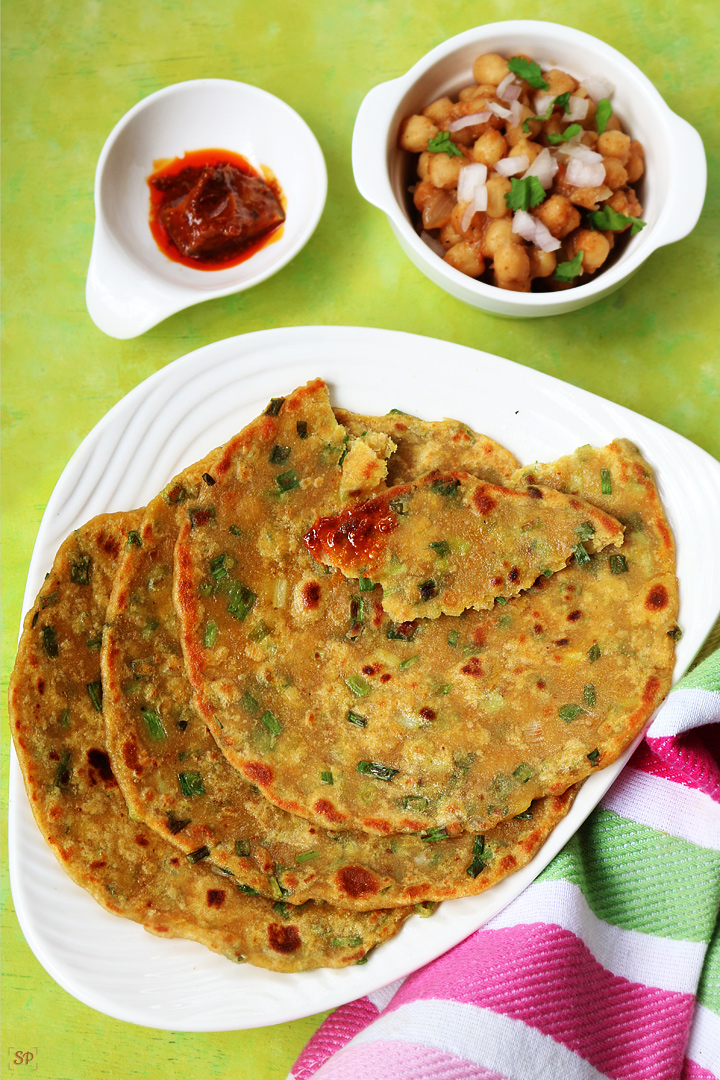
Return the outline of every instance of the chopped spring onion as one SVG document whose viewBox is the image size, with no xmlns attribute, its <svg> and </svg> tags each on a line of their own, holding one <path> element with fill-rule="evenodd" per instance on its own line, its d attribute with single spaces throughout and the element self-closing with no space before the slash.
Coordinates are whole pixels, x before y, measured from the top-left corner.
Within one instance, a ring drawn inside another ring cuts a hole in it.
<svg viewBox="0 0 720 1080">
<path fill-rule="evenodd" d="M 390 640 L 402 640 L 408 642 L 412 642 L 416 635 L 418 628 L 414 622 L 407 622 L 403 623 L 390 625 L 387 632 L 387 638 Z"/>
<path fill-rule="evenodd" d="M 204 785 L 200 773 L 195 771 L 191 771 L 178 774 L 178 778 L 179 784 L 182 794 L 188 797 L 194 797 L 205 793 Z"/>
<path fill-rule="evenodd" d="M 189 825 L 191 823 L 191 819 L 177 819 L 171 811 L 166 811 L 168 818 L 167 827 L 171 834 L 176 835 Z"/>
<path fill-rule="evenodd" d="M 336 937 L 330 939 L 330 945 L 334 948 L 355 948 L 361 946 L 363 942 L 363 937 Z"/>
<path fill-rule="evenodd" d="M 136 546 L 142 546 L 142 539 L 138 530 L 129 530 L 127 537 L 127 547 Z"/>
<path fill-rule="evenodd" d="M 287 492 L 300 486 L 300 479 L 295 471 L 291 469 L 275 477 L 275 484 L 282 493 Z"/>
<path fill-rule="evenodd" d="M 259 643 L 272 633 L 272 628 L 262 620 L 260 620 L 248 635 L 249 640 L 255 643 Z"/>
<path fill-rule="evenodd" d="M 620 554 L 609 555 L 609 563 L 610 569 L 613 574 L 619 574 L 628 572 L 628 565 L 625 556 Z"/>
<path fill-rule="evenodd" d="M 460 639 L 460 635 L 458 631 L 454 630 L 449 630 L 447 642 L 450 647 L 456 647 L 459 643 Z"/>
<path fill-rule="evenodd" d="M 581 542 L 572 548 L 575 559 L 578 565 L 583 565 L 590 562 L 590 556 Z"/>
<path fill-rule="evenodd" d="M 601 494 L 608 495 L 612 494 L 612 483 L 610 470 L 606 469 L 601 469 Z"/>
<path fill-rule="evenodd" d="M 238 857 L 246 857 L 250 855 L 250 845 L 248 841 L 244 840 L 235 840 L 235 852 Z"/>
<path fill-rule="evenodd" d="M 428 799 L 423 796 L 405 796 L 402 801 L 402 805 L 404 809 L 417 811 L 418 812 L 426 812 L 428 807 Z"/>
<path fill-rule="evenodd" d="M 429 579 L 419 584 L 418 586 L 421 600 L 427 601 L 437 596 L 440 591 L 436 583 L 433 579 Z"/>
<path fill-rule="evenodd" d="M 150 739 L 154 741 L 160 741 L 167 738 L 167 732 L 157 711 L 148 707 L 142 707 L 141 711 Z"/>
<path fill-rule="evenodd" d="M 569 723 L 576 719 L 581 715 L 585 714 L 585 709 L 576 704 L 565 704 L 558 711 L 558 716 L 567 723 Z"/>
<path fill-rule="evenodd" d="M 600 755 L 599 749 L 595 749 L 586 755 L 587 758 L 593 766 L 597 765 Z"/>
<path fill-rule="evenodd" d="M 70 712 L 67 708 L 62 711 L 58 717 L 58 722 L 61 727 L 65 728 L 69 727 L 70 716 Z"/>
<path fill-rule="evenodd" d="M 92 559 L 87 555 L 82 555 L 80 559 L 71 566 L 71 580 L 74 584 L 85 585 L 90 584 L 90 570 Z"/>
<path fill-rule="evenodd" d="M 56 658 L 59 654 L 59 650 L 56 632 L 52 626 L 47 625 L 41 630 L 42 644 L 43 648 L 46 654 L 49 658 Z"/>
<path fill-rule="evenodd" d="M 375 587 L 374 583 L 368 577 L 360 576 L 358 580 L 358 588 L 359 592 L 367 592 L 372 591 Z"/>
<path fill-rule="evenodd" d="M 260 718 L 260 720 L 273 735 L 279 735 L 283 730 L 283 728 L 279 721 L 269 709 Z"/>
<path fill-rule="evenodd" d="M 460 485 L 460 480 L 451 478 L 439 478 L 432 482 L 431 487 L 431 491 L 436 494 L 447 497 L 455 495 Z"/>
<path fill-rule="evenodd" d="M 583 688 L 583 698 L 584 704 L 588 707 L 593 707 L 596 703 L 596 695 L 595 686 L 592 684 L 586 684 Z"/>
<path fill-rule="evenodd" d="M 576 527 L 575 531 L 581 541 L 588 541 L 595 535 L 595 527 L 590 522 L 585 522 Z"/>
<path fill-rule="evenodd" d="M 421 840 L 427 842 L 433 842 L 449 838 L 447 827 L 436 827 L 421 835 Z"/>
<path fill-rule="evenodd" d="M 296 863 L 302 863 L 308 861 L 315 858 L 319 855 L 319 851 L 310 851 L 296 856 Z"/>
<path fill-rule="evenodd" d="M 247 690 L 243 695 L 242 700 L 242 704 L 245 710 L 252 716 L 257 716 L 260 710 L 260 705 L 256 698 Z"/>
<path fill-rule="evenodd" d="M 330 786 L 334 784 L 333 775 L 331 771 L 321 771 L 320 776 L 322 784 Z"/>
<path fill-rule="evenodd" d="M 668 635 L 676 642 L 680 640 L 682 636 L 683 632 L 679 626 L 675 625 L 669 632 L 668 630 Z"/>
<path fill-rule="evenodd" d="M 210 856 L 210 849 L 205 845 L 204 845 L 193 852 L 187 853 L 186 857 L 189 863 L 194 865 L 199 862 Z"/>
<path fill-rule="evenodd" d="M 218 627 L 216 623 L 211 620 L 206 625 L 203 638 L 203 644 L 205 648 L 213 648 L 217 637 Z"/>
<path fill-rule="evenodd" d="M 407 658 L 400 662 L 399 666 L 400 670 L 406 670 L 415 666 L 419 662 L 420 658 L 420 654 L 415 654 L 412 656 Z"/>
<path fill-rule="evenodd" d="M 356 767 L 356 771 L 390 783 L 399 770 L 375 762 L 365 761 L 360 761 Z"/>
<path fill-rule="evenodd" d="M 599 646 L 595 642 L 588 652 L 588 658 L 590 663 L 594 663 L 602 655 Z"/>
<path fill-rule="evenodd" d="M 252 609 L 257 597 L 249 588 L 239 581 L 233 581 L 229 590 L 231 599 L 227 606 L 227 612 L 242 622 L 245 619 Z"/>
<path fill-rule="evenodd" d="M 527 783 L 534 774 L 534 770 L 526 763 L 521 763 L 512 774 L 520 783 Z"/>
<path fill-rule="evenodd" d="M 359 697 L 363 697 L 370 693 L 372 689 L 371 685 L 364 679 L 360 676 L 355 675 L 351 675 L 344 680 L 350 690 Z"/>
<path fill-rule="evenodd" d="M 265 411 L 265 415 L 278 416 L 286 398 L 282 397 L 280 398 L 272 398 L 268 406 Z"/>
<path fill-rule="evenodd" d="M 346 719 L 351 723 L 357 726 L 364 728 L 366 727 L 368 722 L 366 718 L 350 710 L 347 713 Z"/>
<path fill-rule="evenodd" d="M 443 540 L 441 541 L 431 542 L 429 546 L 436 554 L 438 558 L 446 558 L 450 553 L 450 546 L 447 540 Z"/>
<path fill-rule="evenodd" d="M 94 682 L 87 684 L 87 688 L 88 694 L 95 710 L 102 713 L 102 683 L 99 679 Z"/>
<path fill-rule="evenodd" d="M 515 815 L 516 819 L 521 820 L 533 820 L 533 813 L 532 808 L 529 808 L 523 812 L 519 814 Z"/>
<path fill-rule="evenodd" d="M 68 787 L 72 772 L 70 764 L 71 757 L 69 750 L 64 750 L 55 773 L 54 786 L 62 788 Z"/>
<path fill-rule="evenodd" d="M 271 464 L 282 464 L 288 459 L 291 453 L 291 447 L 283 445 L 276 444 L 272 449 L 268 459 Z"/>
<path fill-rule="evenodd" d="M 478 834 L 475 838 L 473 845 L 472 852 L 473 857 L 471 863 L 467 868 L 466 873 L 474 879 L 484 870 L 488 860 L 485 854 L 485 840 L 484 835 Z"/>
<path fill-rule="evenodd" d="M 297 434 L 300 439 L 304 439 L 308 437 L 308 426 L 306 421 L 296 421 L 296 428 Z"/>
</svg>

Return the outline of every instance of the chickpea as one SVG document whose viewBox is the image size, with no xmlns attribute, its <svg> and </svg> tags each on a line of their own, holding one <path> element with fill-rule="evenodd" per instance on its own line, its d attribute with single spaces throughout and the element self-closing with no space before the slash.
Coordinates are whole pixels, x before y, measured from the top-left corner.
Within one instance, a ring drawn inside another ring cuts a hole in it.
<svg viewBox="0 0 720 1080">
<path fill-rule="evenodd" d="M 482 244 L 482 252 L 488 258 L 493 257 L 498 249 L 502 246 L 515 243 L 517 242 L 517 235 L 512 232 L 512 218 L 507 217 L 494 220 L 487 226 Z"/>
<path fill-rule="evenodd" d="M 441 130 L 446 130 L 449 123 L 455 105 L 449 97 L 443 97 L 432 103 L 423 110 L 423 115 L 430 118 Z"/>
<path fill-rule="evenodd" d="M 426 150 L 419 155 L 417 170 L 418 175 L 421 181 L 429 180 L 429 168 L 430 162 L 434 156 L 432 152 Z"/>
<path fill-rule="evenodd" d="M 534 214 L 548 229 L 555 238 L 562 239 L 570 233 L 580 225 L 581 216 L 568 197 L 560 195 L 552 195 L 538 206 L 534 208 Z"/>
<path fill-rule="evenodd" d="M 414 204 L 417 210 L 422 213 L 430 202 L 436 195 L 436 189 L 429 180 L 424 180 L 415 186 L 413 197 Z"/>
<path fill-rule="evenodd" d="M 578 87 L 577 81 L 568 74 L 558 69 L 552 69 L 542 75 L 548 85 L 548 89 L 542 92 L 554 97 L 569 91 L 574 94 Z"/>
<path fill-rule="evenodd" d="M 538 248 L 533 247 L 530 252 L 530 271 L 532 279 L 549 277 L 555 271 L 557 264 L 556 252 L 546 252 Z"/>
<path fill-rule="evenodd" d="M 582 134 L 580 141 L 582 144 L 587 146 L 591 149 L 594 149 L 598 140 L 598 135 L 596 131 L 592 130 L 587 130 Z"/>
<path fill-rule="evenodd" d="M 523 106 L 523 117 L 520 123 L 517 125 L 508 124 L 505 133 L 505 137 L 507 142 L 510 147 L 514 146 L 519 141 L 527 137 L 522 128 L 524 122 L 529 120 L 530 134 L 535 139 L 542 128 L 542 122 L 530 121 L 530 117 L 534 116 L 534 112 L 526 106 Z"/>
<path fill-rule="evenodd" d="M 527 156 L 529 160 L 529 164 L 532 164 L 540 152 L 542 148 L 535 143 L 526 138 L 522 138 L 515 144 L 509 152 L 508 156 L 512 158 L 523 155 Z"/>
<path fill-rule="evenodd" d="M 626 170 L 618 158 L 610 157 L 606 157 L 603 159 L 605 167 L 605 184 L 614 191 L 627 185 L 628 175 Z"/>
<path fill-rule="evenodd" d="M 636 139 L 630 144 L 628 160 L 626 164 L 626 168 L 628 176 L 628 182 L 631 184 L 636 183 L 644 173 L 644 151 L 642 146 Z"/>
<path fill-rule="evenodd" d="M 459 235 L 459 239 L 464 239 L 476 244 L 481 240 L 486 220 L 485 213 L 478 211 L 473 215 L 467 227 L 463 230 L 462 223 L 467 204 L 465 203 L 457 203 L 453 209 L 450 218 L 449 225 Z"/>
<path fill-rule="evenodd" d="M 607 122 L 606 127 L 606 131 L 622 131 L 622 127 L 620 122 L 617 116 L 613 112 Z"/>
<path fill-rule="evenodd" d="M 499 284 L 514 287 L 525 284 L 530 278 L 530 259 L 524 246 L 518 242 L 502 244 L 494 253 L 493 266 L 496 278 Z"/>
<path fill-rule="evenodd" d="M 486 83 L 497 87 L 510 72 L 506 60 L 498 54 L 488 53 L 476 58 L 473 65 L 473 76 L 478 84 Z"/>
<path fill-rule="evenodd" d="M 635 190 L 631 187 L 627 187 L 614 192 L 611 198 L 607 200 L 607 205 L 617 212 L 632 217 L 641 217 L 642 213 L 642 207 L 636 196 Z"/>
<path fill-rule="evenodd" d="M 605 233 L 580 228 L 570 238 L 568 244 L 572 258 L 581 250 L 583 254 L 582 261 L 582 269 L 584 273 L 593 273 L 605 262 L 611 249 L 611 245 Z"/>
<path fill-rule="evenodd" d="M 480 87 L 476 84 L 471 84 L 460 91 L 458 96 L 461 101 L 471 100 L 477 97 L 482 96 Z"/>
<path fill-rule="evenodd" d="M 490 128 L 479 137 L 474 144 L 471 153 L 473 161 L 482 163 L 489 167 L 493 165 L 507 155 L 508 147 L 506 141 L 499 131 Z"/>
<path fill-rule="evenodd" d="M 439 237 L 440 242 L 447 250 L 461 241 L 463 238 L 461 234 L 454 229 L 451 216 L 451 222 L 440 230 Z"/>
<path fill-rule="evenodd" d="M 461 272 L 471 277 L 478 277 L 485 271 L 485 263 L 483 257 L 477 245 L 464 240 L 462 240 L 449 248 L 444 257 L 444 261 Z"/>
<path fill-rule="evenodd" d="M 606 130 L 599 136 L 597 144 L 597 151 L 605 157 L 614 157 L 620 160 L 621 164 L 625 165 L 628 161 L 630 149 L 631 141 L 629 136 L 619 131 L 610 131 Z"/>
<path fill-rule="evenodd" d="M 433 153 L 428 168 L 430 181 L 437 188 L 442 188 L 446 190 L 452 189 L 457 187 L 460 169 L 466 163 L 464 157 L 452 156 L 445 153 Z"/>
<path fill-rule="evenodd" d="M 421 153 L 426 150 L 428 141 L 438 135 L 438 129 L 429 117 L 422 115 L 415 115 L 406 119 L 401 126 L 399 138 L 399 145 L 401 149 L 414 153 Z"/>
<path fill-rule="evenodd" d="M 509 215 L 511 212 L 506 203 L 504 197 L 511 189 L 511 184 L 508 178 L 495 176 L 491 176 L 488 180 L 486 185 L 488 193 L 487 215 L 491 218 L 501 218 Z"/>
<path fill-rule="evenodd" d="M 594 210 L 598 209 L 598 204 L 607 200 L 613 192 L 606 184 L 598 187 L 575 187 L 569 186 L 566 191 L 571 202 L 576 205 L 588 210 Z"/>
<path fill-rule="evenodd" d="M 561 135 L 567 126 L 562 120 L 562 114 L 559 112 L 553 112 L 543 126 L 543 133 L 546 135 Z"/>
</svg>

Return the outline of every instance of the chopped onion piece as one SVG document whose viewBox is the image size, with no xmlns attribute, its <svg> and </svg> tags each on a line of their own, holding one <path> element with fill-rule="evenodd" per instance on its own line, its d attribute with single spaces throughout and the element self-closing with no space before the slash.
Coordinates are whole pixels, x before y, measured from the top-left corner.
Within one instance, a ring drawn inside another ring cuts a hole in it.
<svg viewBox="0 0 720 1080">
<path fill-rule="evenodd" d="M 565 153 L 568 157 L 576 159 L 590 165 L 599 163 L 603 160 L 602 155 L 592 150 L 584 144 L 580 143 L 571 145 L 569 144 L 565 147 L 558 148 L 560 153 Z"/>
<path fill-rule="evenodd" d="M 488 198 L 487 187 L 483 184 L 476 187 L 473 197 L 464 211 L 461 223 L 461 231 L 464 232 L 468 229 L 476 212 L 487 210 Z"/>
<path fill-rule="evenodd" d="M 602 161 L 595 163 L 589 163 L 576 157 L 571 157 L 566 172 L 566 181 L 574 187 L 599 187 L 605 181 L 605 166 Z"/>
<path fill-rule="evenodd" d="M 494 102 L 488 103 L 488 108 L 492 113 L 504 119 L 510 119 L 512 115 L 510 110 Z"/>
<path fill-rule="evenodd" d="M 498 99 L 509 101 L 514 100 L 519 94 L 521 89 L 516 83 L 514 89 L 516 86 L 518 93 L 514 96 L 507 96 L 506 91 L 514 84 L 515 78 L 515 74 L 511 72 L 506 76 L 505 76 L 498 86 L 496 91 Z"/>
<path fill-rule="evenodd" d="M 433 252 L 443 258 L 446 250 L 440 241 L 425 230 L 420 232 L 420 238 Z"/>
<path fill-rule="evenodd" d="M 587 115 L 589 106 L 589 99 L 575 96 L 571 96 L 569 100 L 569 108 L 565 112 L 562 118 L 564 122 L 577 122 L 585 119 Z"/>
<path fill-rule="evenodd" d="M 521 123 L 523 116 L 523 107 L 520 101 L 517 100 L 512 102 L 510 106 L 511 120 L 511 125 L 517 126 Z"/>
<path fill-rule="evenodd" d="M 472 200 L 477 187 L 485 184 L 487 179 L 487 166 L 481 163 L 475 163 L 463 166 L 460 170 L 458 180 L 457 194 L 458 202 L 468 202 Z"/>
<path fill-rule="evenodd" d="M 608 80 L 602 76 L 594 75 L 581 80 L 580 85 L 585 88 L 592 100 L 596 102 L 602 99 L 611 97 L 616 87 Z"/>
<path fill-rule="evenodd" d="M 536 112 L 539 116 L 544 116 L 553 101 L 556 95 L 548 94 L 537 94 L 534 99 L 534 104 Z"/>
<path fill-rule="evenodd" d="M 523 177 L 534 175 L 538 177 L 544 189 L 548 189 L 551 185 L 554 177 L 558 169 L 558 163 L 550 154 L 548 148 L 544 148 L 525 172 Z"/>
<path fill-rule="evenodd" d="M 529 167 L 530 161 L 527 155 L 523 154 L 518 156 L 504 158 L 495 163 L 495 171 L 497 175 L 505 177 L 513 176 L 522 173 Z"/>
<path fill-rule="evenodd" d="M 467 115 L 452 122 L 447 126 L 450 133 L 461 130 L 466 127 L 475 125 L 487 122 L 490 118 L 492 114 L 487 109 L 477 113 Z"/>
<path fill-rule="evenodd" d="M 513 218 L 512 231 L 534 244 L 542 250 L 548 252 L 558 250 L 561 246 L 560 241 L 553 237 L 545 225 L 531 214 L 525 211 L 518 211 Z"/>
</svg>

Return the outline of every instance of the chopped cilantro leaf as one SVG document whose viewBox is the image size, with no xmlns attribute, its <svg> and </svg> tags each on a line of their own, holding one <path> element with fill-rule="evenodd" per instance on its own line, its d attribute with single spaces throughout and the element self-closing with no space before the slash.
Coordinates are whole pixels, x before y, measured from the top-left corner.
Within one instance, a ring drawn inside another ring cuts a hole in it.
<svg viewBox="0 0 720 1080">
<path fill-rule="evenodd" d="M 572 124 L 567 127 L 564 132 L 558 134 L 552 133 L 547 134 L 548 141 L 553 145 L 557 145 L 562 142 L 567 143 L 572 138 L 582 132 L 582 127 L 578 124 Z"/>
<path fill-rule="evenodd" d="M 428 141 L 427 147 L 428 151 L 435 153 L 447 153 L 450 157 L 457 156 L 464 156 L 461 149 L 451 140 L 449 131 L 440 131 L 437 136 Z"/>
<path fill-rule="evenodd" d="M 640 219 L 625 215 L 616 211 L 611 207 L 606 205 L 603 209 L 589 213 L 588 218 L 591 229 L 596 230 L 623 231 L 630 224 L 630 235 L 634 235 L 645 227 L 646 223 Z"/>
<path fill-rule="evenodd" d="M 514 74 L 525 80 L 533 89 L 548 89 L 549 85 L 544 79 L 539 65 L 537 62 L 517 56 L 511 58 L 508 62 L 508 68 Z"/>
<path fill-rule="evenodd" d="M 607 124 L 613 111 L 610 102 L 606 97 L 597 102 L 596 113 L 596 127 L 599 136 L 606 130 Z"/>
<path fill-rule="evenodd" d="M 538 177 L 532 175 L 520 179 L 511 177 L 511 190 L 505 194 L 504 198 L 509 209 L 516 211 L 526 211 L 542 203 L 546 197 L 546 193 Z"/>
<path fill-rule="evenodd" d="M 565 282 L 570 282 L 581 273 L 583 254 L 581 249 L 572 260 L 563 262 L 558 264 L 553 277 L 557 280 Z"/>
</svg>

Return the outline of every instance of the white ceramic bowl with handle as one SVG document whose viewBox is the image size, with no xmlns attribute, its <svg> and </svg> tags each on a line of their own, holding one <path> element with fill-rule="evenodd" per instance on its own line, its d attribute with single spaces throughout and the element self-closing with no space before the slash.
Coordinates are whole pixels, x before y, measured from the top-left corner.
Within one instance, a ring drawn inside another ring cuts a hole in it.
<svg viewBox="0 0 720 1080">
<path fill-rule="evenodd" d="M 402 76 L 374 87 L 361 103 L 354 128 L 352 154 L 354 177 L 363 197 L 384 212 L 403 250 L 424 274 L 450 294 L 474 306 L 499 315 L 529 317 L 559 314 L 581 308 L 613 292 L 638 270 L 655 249 L 684 238 L 698 222 L 706 189 L 706 158 L 698 132 L 669 108 L 648 78 L 627 58 L 601 40 L 567 26 L 539 21 L 510 21 L 480 26 L 457 35 L 433 49 Z M 585 283 L 564 291 L 541 293 L 510 292 L 471 278 L 452 268 L 419 237 L 411 217 L 409 155 L 396 145 L 401 121 L 444 95 L 453 97 L 472 81 L 472 65 L 477 55 L 494 52 L 504 56 L 527 54 L 541 64 L 558 67 L 578 79 L 600 74 L 614 84 L 613 109 L 623 123 L 623 129 L 644 145 L 646 166 L 640 193 L 646 227 L 628 241 L 619 257 Z"/>
<path fill-rule="evenodd" d="M 122 118 L 110 134 L 99 157 L 95 181 L 95 230 L 86 287 L 86 301 L 90 316 L 102 332 L 119 339 L 133 338 L 176 312 L 202 301 L 242 291 L 268 278 L 288 263 L 309 240 L 322 214 L 328 188 L 324 157 L 316 138 L 304 120 L 285 102 L 260 88 L 234 80 L 202 79 L 173 84 L 143 99 Z M 150 195 L 147 180 L 157 160 L 174 159 L 191 150 L 220 149 L 243 155 L 257 171 L 264 165 L 272 171 L 286 200 L 286 220 L 276 236 L 244 262 L 219 270 L 196 269 L 170 260 L 158 247 L 149 228 Z"/>
</svg>

